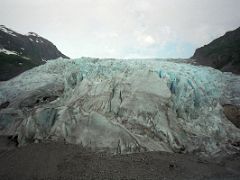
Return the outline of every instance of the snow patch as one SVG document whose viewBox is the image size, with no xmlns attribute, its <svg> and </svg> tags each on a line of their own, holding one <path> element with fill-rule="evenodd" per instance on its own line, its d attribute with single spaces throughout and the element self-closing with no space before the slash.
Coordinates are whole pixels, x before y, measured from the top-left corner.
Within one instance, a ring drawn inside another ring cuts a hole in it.
<svg viewBox="0 0 240 180">
<path fill-rule="evenodd" d="M 13 36 L 17 37 L 17 36 L 14 31 L 11 30 L 7 28 L 3 25 L 0 25 L 0 30 L 6 33 L 11 35 L 12 36 Z"/>
<path fill-rule="evenodd" d="M 3 48 L 4 49 L 0 49 L 0 52 L 10 55 L 18 55 L 17 52 L 8 50 Z"/>
<path fill-rule="evenodd" d="M 36 33 L 32 32 L 28 32 L 27 36 L 28 36 L 41 37 Z"/>
<path fill-rule="evenodd" d="M 22 56 L 23 59 L 30 60 L 30 58 L 25 56 Z"/>
</svg>

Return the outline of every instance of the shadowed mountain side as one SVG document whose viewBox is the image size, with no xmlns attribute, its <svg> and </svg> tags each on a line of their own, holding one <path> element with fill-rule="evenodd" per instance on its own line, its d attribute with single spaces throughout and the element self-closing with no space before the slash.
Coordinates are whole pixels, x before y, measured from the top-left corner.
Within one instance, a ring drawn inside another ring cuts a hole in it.
<svg viewBox="0 0 240 180">
<path fill-rule="evenodd" d="M 213 41 L 209 44 L 202 47 L 196 50 L 192 58 L 196 60 L 198 64 L 209 66 L 220 70 L 226 72 L 232 72 L 238 74 L 240 74 L 240 28 L 237 28 L 236 30 L 228 32 L 223 36 Z"/>
<path fill-rule="evenodd" d="M 25 35 L 20 34 L 0 24 L 0 81 L 8 80 L 9 79 L 33 67 L 43 64 L 48 60 L 56 59 L 61 57 L 62 58 L 69 58 L 63 54 L 59 51 L 55 45 L 46 39 L 32 32 Z"/>
</svg>

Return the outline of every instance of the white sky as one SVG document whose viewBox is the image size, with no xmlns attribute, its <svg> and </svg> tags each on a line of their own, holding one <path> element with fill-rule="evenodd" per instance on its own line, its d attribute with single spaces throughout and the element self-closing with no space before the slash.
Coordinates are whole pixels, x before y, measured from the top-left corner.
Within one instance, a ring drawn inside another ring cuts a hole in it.
<svg viewBox="0 0 240 180">
<path fill-rule="evenodd" d="M 199 47 L 222 35 L 227 31 L 235 29 L 240 26 L 240 0 L 0 0 L 0 23 L 21 33 L 26 33 L 30 31 L 35 32 L 51 41 L 65 54 L 73 58 L 82 56 L 99 57 L 131 58 L 138 57 L 146 58 L 147 57 L 182 57 L 180 58 L 190 57 L 194 52 L 195 48 Z"/>
</svg>

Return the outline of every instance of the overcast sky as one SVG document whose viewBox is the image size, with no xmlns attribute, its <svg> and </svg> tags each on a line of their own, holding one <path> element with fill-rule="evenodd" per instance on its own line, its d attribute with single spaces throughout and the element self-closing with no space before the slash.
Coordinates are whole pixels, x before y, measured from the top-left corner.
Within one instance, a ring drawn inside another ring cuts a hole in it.
<svg viewBox="0 0 240 180">
<path fill-rule="evenodd" d="M 0 0 L 0 23 L 21 33 L 26 33 L 30 31 L 35 32 L 51 41 L 65 54 L 73 58 L 85 56 L 96 57 L 110 57 L 121 58 L 158 57 L 163 58 L 165 57 L 180 58 L 190 57 L 194 52 L 195 48 L 199 47 L 222 35 L 227 31 L 235 29 L 240 26 L 240 0 Z"/>
</svg>

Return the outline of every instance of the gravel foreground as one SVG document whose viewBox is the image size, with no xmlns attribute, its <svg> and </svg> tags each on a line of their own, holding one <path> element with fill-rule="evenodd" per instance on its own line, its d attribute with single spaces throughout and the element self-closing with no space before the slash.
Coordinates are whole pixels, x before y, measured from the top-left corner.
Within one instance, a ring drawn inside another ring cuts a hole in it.
<svg viewBox="0 0 240 180">
<path fill-rule="evenodd" d="M 14 143 L 8 140 L 7 137 L 0 137 L 0 180 L 69 180 L 92 179 L 132 179 L 159 179 L 166 180 L 175 179 L 183 180 L 188 179 L 201 180 L 205 179 L 218 180 L 235 180 L 240 179 L 240 155 L 236 155 L 219 160 L 212 160 L 200 158 L 194 155 L 174 154 L 163 152 L 151 152 L 122 155 L 115 155 L 102 152 L 96 153 L 89 149 L 83 148 L 79 146 L 61 143 L 43 143 L 31 144 L 20 148 L 16 148 Z"/>
</svg>

